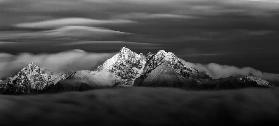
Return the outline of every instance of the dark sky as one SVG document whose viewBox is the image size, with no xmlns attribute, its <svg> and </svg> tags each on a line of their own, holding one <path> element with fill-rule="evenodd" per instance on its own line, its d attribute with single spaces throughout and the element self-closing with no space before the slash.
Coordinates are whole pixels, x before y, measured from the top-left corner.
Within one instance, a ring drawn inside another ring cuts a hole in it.
<svg viewBox="0 0 279 126">
<path fill-rule="evenodd" d="M 79 49 L 91 52 L 115 52 L 125 45 L 138 52 L 156 51 L 160 49 L 164 49 L 173 52 L 187 61 L 202 63 L 208 63 L 212 62 L 221 64 L 234 65 L 239 67 L 250 66 L 268 72 L 272 72 L 279 73 L 279 49 L 278 37 L 279 29 L 279 4 L 278 0 L 0 0 L 0 52 L 17 55 L 24 52 L 39 54 L 44 53 L 56 53 L 73 49 Z M 121 41 L 127 41 L 126 45 Z"/>
</svg>

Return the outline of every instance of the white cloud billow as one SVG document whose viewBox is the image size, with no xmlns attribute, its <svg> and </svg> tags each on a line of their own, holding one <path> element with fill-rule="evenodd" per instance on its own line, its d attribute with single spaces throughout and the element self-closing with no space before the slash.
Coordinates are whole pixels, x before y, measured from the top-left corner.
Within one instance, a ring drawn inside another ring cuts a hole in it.
<svg viewBox="0 0 279 126">
<path fill-rule="evenodd" d="M 206 65 L 200 64 L 195 64 L 197 68 L 198 69 L 207 73 L 212 77 L 217 79 L 220 78 L 224 78 L 237 75 L 251 75 L 263 78 L 264 79 L 272 81 L 279 81 L 279 74 L 268 73 L 264 72 L 261 71 L 250 67 L 246 67 L 240 68 L 235 66 L 223 65 L 218 64 L 214 63 L 211 63 Z"/>
<path fill-rule="evenodd" d="M 42 67 L 42 68 L 46 68 L 52 71 L 59 72 L 68 72 L 80 70 L 89 70 L 103 63 L 105 60 L 113 55 L 112 53 L 91 53 L 80 50 L 70 50 L 72 51 L 67 51 L 54 54 L 40 54 L 36 55 L 28 53 L 24 53 L 17 55 L 8 54 L 6 53 L 0 54 L 1 59 L 0 62 L 0 78 L 4 78 L 9 76 L 17 72 L 26 65 L 31 62 L 33 62 Z"/>
</svg>

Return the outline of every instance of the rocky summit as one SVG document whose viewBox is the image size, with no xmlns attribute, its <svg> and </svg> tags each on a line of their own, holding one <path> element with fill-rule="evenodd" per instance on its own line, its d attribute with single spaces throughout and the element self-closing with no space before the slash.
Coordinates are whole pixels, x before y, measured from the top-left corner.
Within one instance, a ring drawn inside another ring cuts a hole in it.
<svg viewBox="0 0 279 126">
<path fill-rule="evenodd" d="M 111 58 L 106 61 L 105 62 L 104 64 L 99 67 L 97 71 L 108 71 L 114 74 L 117 79 L 115 81 L 116 85 L 121 86 L 131 86 L 134 84 L 134 80 L 139 77 L 142 73 L 146 63 L 146 59 L 144 55 L 141 53 L 142 54 L 138 54 L 125 47 L 123 47 L 120 51 L 120 52 L 115 55 Z"/>
<path fill-rule="evenodd" d="M 198 71 L 195 67 L 195 65 L 184 61 L 176 56 L 175 54 L 171 52 L 167 52 L 163 50 L 159 50 L 156 54 L 149 53 L 147 56 L 147 62 L 144 69 L 143 73 L 140 78 L 139 77 L 136 81 L 136 85 L 140 85 L 145 86 L 151 85 L 156 86 L 156 85 L 163 86 L 178 86 L 176 85 L 184 86 L 189 85 L 189 81 L 191 83 L 199 83 L 203 79 L 211 79 L 209 75 L 204 72 Z"/>
<path fill-rule="evenodd" d="M 181 62 L 183 61 L 171 52 L 167 52 L 163 50 L 161 50 L 154 54 L 149 53 L 147 57 L 147 63 L 144 70 L 144 74 L 148 74 L 153 70 L 159 66 L 161 65 L 165 65 L 170 67 L 178 74 L 186 78 L 192 79 L 197 78 L 210 78 L 208 74 L 207 76 L 206 73 L 198 71 L 193 65 L 187 64 L 185 63 L 187 62 Z M 201 75 L 203 76 L 200 76 Z"/>
</svg>

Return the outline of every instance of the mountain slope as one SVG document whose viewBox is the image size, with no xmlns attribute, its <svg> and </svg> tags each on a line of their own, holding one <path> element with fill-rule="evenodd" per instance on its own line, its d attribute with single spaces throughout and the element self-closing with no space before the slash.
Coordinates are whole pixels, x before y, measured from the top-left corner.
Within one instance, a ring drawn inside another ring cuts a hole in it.
<svg viewBox="0 0 279 126">
<path fill-rule="evenodd" d="M 191 87 L 191 85 L 195 85 L 197 82 L 194 81 L 196 80 L 189 79 L 182 76 L 178 73 L 170 66 L 166 63 L 163 63 L 151 71 L 149 73 L 145 78 L 141 77 L 136 79 L 135 84 L 137 86 L 143 86 L 162 87 L 181 87 L 179 88 L 186 87 Z"/>
<path fill-rule="evenodd" d="M 39 92 L 45 90 L 48 86 L 53 85 L 54 85 L 61 80 L 65 79 L 67 75 L 66 74 L 58 73 L 54 73 L 49 71 L 45 69 L 43 69 L 33 63 L 31 63 L 29 64 L 18 72 L 17 74 L 12 77 L 9 77 L 4 85 L 6 85 L 4 87 L 5 93 L 20 94 L 26 94 Z"/>
<path fill-rule="evenodd" d="M 191 64 L 189 64 L 185 62 L 176 56 L 171 52 L 167 52 L 163 50 L 161 50 L 154 54 L 149 53 L 147 56 L 147 62 L 142 75 L 141 76 L 141 77 L 136 80 L 136 85 L 145 86 L 151 85 L 155 86 L 156 84 L 162 86 L 189 86 L 189 85 L 194 83 L 198 83 L 203 79 L 211 79 L 207 74 L 199 71 Z"/>
<path fill-rule="evenodd" d="M 142 73 L 146 62 L 146 59 L 144 55 L 142 54 L 138 54 L 125 47 L 123 47 L 120 51 L 120 52 L 115 55 L 111 58 L 104 62 L 104 64 L 99 67 L 98 67 L 97 71 L 100 72 L 105 71 L 110 72 L 114 75 L 116 79 L 115 81 L 115 85 L 120 86 L 131 86 L 134 84 L 134 80 L 139 77 Z"/>
<path fill-rule="evenodd" d="M 214 89 L 212 90 L 219 89 L 235 89 L 251 87 L 268 88 L 273 87 L 273 85 L 267 81 L 257 77 L 253 76 L 231 76 L 231 77 L 216 79 L 208 81 L 208 80 L 203 82 L 199 84 L 194 86 L 193 88 L 198 89 Z"/>
</svg>

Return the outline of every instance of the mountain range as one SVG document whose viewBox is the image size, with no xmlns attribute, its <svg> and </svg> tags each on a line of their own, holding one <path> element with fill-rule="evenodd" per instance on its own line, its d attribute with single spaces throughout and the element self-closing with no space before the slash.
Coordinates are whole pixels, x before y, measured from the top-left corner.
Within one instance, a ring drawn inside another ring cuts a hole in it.
<svg viewBox="0 0 279 126">
<path fill-rule="evenodd" d="M 43 68 L 41 68 L 34 63 L 29 64 L 20 70 L 17 74 L 7 78 L 6 80 L 0 80 L 0 91 L 5 94 L 33 94 L 53 91 L 78 90 L 86 90 L 94 88 L 117 87 L 147 86 L 160 87 L 175 87 L 191 89 L 226 89 L 250 87 L 272 87 L 272 85 L 267 81 L 255 76 L 251 75 L 242 76 L 240 75 L 233 76 L 226 78 L 213 79 L 208 73 L 198 70 L 196 66 L 181 59 L 171 52 L 168 52 L 161 50 L 154 54 L 150 53 L 146 55 L 142 54 L 143 53 L 138 54 L 125 47 L 123 47 L 119 52 L 112 57 L 108 59 L 94 71 L 88 70 L 82 70 L 69 73 L 61 73 L 53 72 Z"/>
</svg>

